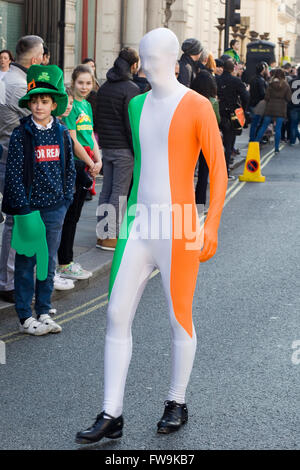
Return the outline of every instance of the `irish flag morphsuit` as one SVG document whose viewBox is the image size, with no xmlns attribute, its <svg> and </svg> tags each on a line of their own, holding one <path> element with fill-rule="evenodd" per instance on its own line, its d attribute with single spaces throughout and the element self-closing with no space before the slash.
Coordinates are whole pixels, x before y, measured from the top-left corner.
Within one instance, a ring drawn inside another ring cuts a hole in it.
<svg viewBox="0 0 300 470">
<path fill-rule="evenodd" d="M 160 270 L 164 289 L 168 302 L 170 323 L 172 332 L 172 373 L 168 399 L 183 403 L 196 349 L 196 336 L 192 320 L 192 305 L 199 265 L 199 250 L 188 250 L 186 245 L 190 243 L 184 230 L 181 239 L 174 236 L 174 216 L 171 209 L 174 205 L 182 207 L 184 215 L 184 206 L 189 205 L 193 208 L 192 213 L 193 225 L 197 224 L 198 217 L 195 203 L 194 180 L 194 172 L 201 147 L 210 169 L 210 183 L 211 189 L 210 208 L 205 227 L 206 232 L 217 234 L 227 186 L 227 175 L 222 143 L 216 119 L 210 102 L 201 96 L 183 86 L 179 85 L 175 93 L 163 100 L 155 100 L 152 96 L 152 92 L 134 98 L 130 103 L 129 112 L 134 144 L 135 160 L 133 186 L 128 204 L 127 215 L 122 226 L 113 262 L 110 283 L 107 332 L 105 350 L 105 389 L 104 410 L 115 417 L 121 414 L 125 382 L 132 351 L 131 326 L 137 306 L 149 277 L 156 267 Z M 135 204 L 141 204 L 150 209 L 154 205 L 163 205 L 170 208 L 170 237 L 157 239 L 147 237 L 151 230 L 151 220 L 144 221 L 147 233 L 143 233 L 143 220 L 135 210 Z M 141 234 L 140 240 L 136 235 L 137 232 Z"/>
</svg>

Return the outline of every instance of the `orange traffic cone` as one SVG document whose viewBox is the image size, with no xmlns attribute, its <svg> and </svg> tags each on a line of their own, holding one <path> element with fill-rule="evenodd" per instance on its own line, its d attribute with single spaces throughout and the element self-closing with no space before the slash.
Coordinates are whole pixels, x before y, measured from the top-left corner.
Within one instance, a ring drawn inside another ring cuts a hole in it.
<svg viewBox="0 0 300 470">
<path fill-rule="evenodd" d="M 259 142 L 250 142 L 249 144 L 247 156 L 243 175 L 240 175 L 239 178 L 240 181 L 251 182 L 265 182 L 266 178 L 261 174 L 260 153 Z"/>
</svg>

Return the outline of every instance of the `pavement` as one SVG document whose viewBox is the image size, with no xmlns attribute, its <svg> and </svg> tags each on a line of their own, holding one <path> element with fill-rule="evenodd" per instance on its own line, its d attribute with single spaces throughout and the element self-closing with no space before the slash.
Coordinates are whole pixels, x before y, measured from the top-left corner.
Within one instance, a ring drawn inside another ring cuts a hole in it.
<svg viewBox="0 0 300 470">
<path fill-rule="evenodd" d="M 219 231 L 219 247 L 215 258 L 200 265 L 193 305 L 193 318 L 198 344 L 193 369 L 186 396 L 190 421 L 176 433 L 165 436 L 156 434 L 156 424 L 163 412 L 163 403 L 168 393 L 172 363 L 171 338 L 167 303 L 160 275 L 154 275 L 145 288 L 132 325 L 133 351 L 124 397 L 124 433 L 122 439 L 105 439 L 93 445 L 81 446 L 74 443 L 75 433 L 91 425 L 102 406 L 104 387 L 104 349 L 107 315 L 108 273 L 89 285 L 87 289 L 76 290 L 53 304 L 58 310 L 57 320 L 64 330 L 61 334 L 36 337 L 20 334 L 16 327 L 16 317 L 1 318 L 0 340 L 5 342 L 5 364 L 1 364 L 0 450 L 78 450 L 78 459 L 88 456 L 83 452 L 97 450 L 119 457 L 122 450 L 130 456 L 132 450 L 147 450 L 157 456 L 163 452 L 192 455 L 194 450 L 300 450 L 299 432 L 300 346 L 299 304 L 300 226 L 300 173 L 299 144 L 294 148 L 287 146 L 279 154 L 263 158 L 261 171 L 266 178 L 265 184 L 230 183 Z M 235 176 L 242 172 L 239 168 L 234 171 Z M 96 457 L 102 462 L 103 454 Z"/>
<path fill-rule="evenodd" d="M 87 288 L 89 284 L 102 275 L 108 273 L 111 267 L 113 256 L 113 252 L 107 252 L 96 248 L 96 213 L 98 202 L 98 196 L 101 190 L 103 177 L 99 176 L 96 183 L 97 196 L 94 196 L 92 201 L 86 201 L 84 205 L 81 217 L 77 227 L 74 245 L 74 261 L 81 264 L 83 268 L 93 273 L 92 279 L 88 280 L 75 281 L 75 287 L 76 291 Z M 249 138 L 249 129 L 246 129 L 241 136 L 237 137 L 236 146 L 240 151 L 240 155 L 236 157 L 234 163 L 231 167 L 233 170 L 244 164 L 246 158 Z M 14 305 L 0 300 L 0 317 L 15 314 Z M 74 289 L 67 291 L 54 291 L 52 299 L 54 301 L 68 295 L 72 295 Z M 3 224 L 0 224 L 0 245 L 2 241 Z M 270 150 L 270 146 L 266 146 L 267 150 Z"/>
</svg>

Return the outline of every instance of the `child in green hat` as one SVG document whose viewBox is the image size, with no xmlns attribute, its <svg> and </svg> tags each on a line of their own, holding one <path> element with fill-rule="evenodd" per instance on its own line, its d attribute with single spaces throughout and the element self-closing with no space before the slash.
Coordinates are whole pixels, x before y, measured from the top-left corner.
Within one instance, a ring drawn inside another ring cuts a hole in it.
<svg viewBox="0 0 300 470">
<path fill-rule="evenodd" d="M 22 119 L 20 126 L 13 131 L 9 146 L 2 208 L 5 213 L 15 216 L 12 238 L 12 247 L 16 249 L 15 272 L 15 306 L 20 322 L 20 331 L 37 336 L 49 333 L 59 333 L 62 329 L 49 315 L 57 252 L 59 245 L 64 218 L 67 210 L 72 201 L 75 178 L 75 172 L 71 140 L 68 130 L 56 118 L 65 112 L 68 102 L 68 97 L 65 91 L 63 80 L 63 72 L 55 65 L 46 66 L 34 65 L 28 70 L 27 79 L 28 89 L 26 95 L 20 99 L 19 106 L 31 109 L 31 115 Z M 35 308 L 37 319 L 32 316 L 31 303 L 35 291 Z M 34 286 L 34 269 L 37 264 L 37 278 Z"/>
</svg>

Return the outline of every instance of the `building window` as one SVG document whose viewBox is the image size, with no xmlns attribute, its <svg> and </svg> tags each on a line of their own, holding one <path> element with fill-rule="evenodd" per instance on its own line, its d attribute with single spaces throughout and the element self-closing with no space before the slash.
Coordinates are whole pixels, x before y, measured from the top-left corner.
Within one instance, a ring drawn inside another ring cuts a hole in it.
<svg viewBox="0 0 300 470">
<path fill-rule="evenodd" d="M 19 39 L 24 33 L 24 24 L 23 20 L 24 16 L 24 5 L 22 0 L 18 1 L 4 1 L 0 0 L 0 50 L 5 49 L 10 49 L 14 55 L 15 52 L 16 44 Z"/>
</svg>

